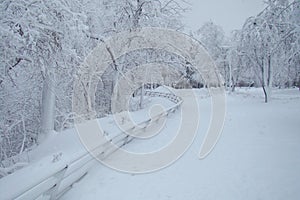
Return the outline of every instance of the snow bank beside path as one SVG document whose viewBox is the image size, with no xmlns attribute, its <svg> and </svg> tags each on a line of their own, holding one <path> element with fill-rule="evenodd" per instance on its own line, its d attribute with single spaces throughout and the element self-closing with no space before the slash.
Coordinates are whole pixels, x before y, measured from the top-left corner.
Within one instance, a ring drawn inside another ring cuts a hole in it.
<svg viewBox="0 0 300 200">
<path fill-rule="evenodd" d="M 28 153 L 30 164 L 14 173 L 0 179 L 0 200 L 2 196 L 7 197 L 12 195 L 10 194 L 17 194 L 20 192 L 25 191 L 36 185 L 38 183 L 47 178 L 52 176 L 56 172 L 63 169 L 67 166 L 88 153 L 84 145 L 83 145 L 75 128 L 72 128 L 58 133 L 54 131 L 47 138 L 44 142 L 32 151 Z M 131 117 L 135 123 L 139 123 L 149 118 L 148 111 L 150 107 L 159 103 L 161 105 L 166 109 L 174 106 L 174 103 L 166 99 L 158 97 L 152 97 L 149 101 L 145 109 L 130 113 Z M 104 118 L 98 119 L 99 124 L 105 132 L 108 138 L 114 137 L 122 132 L 116 124 L 112 115 Z"/>
</svg>

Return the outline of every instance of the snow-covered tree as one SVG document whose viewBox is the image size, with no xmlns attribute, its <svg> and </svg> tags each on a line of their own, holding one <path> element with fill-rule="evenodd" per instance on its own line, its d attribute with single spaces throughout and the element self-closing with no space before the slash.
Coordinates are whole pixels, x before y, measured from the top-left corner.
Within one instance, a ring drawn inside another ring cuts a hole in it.
<svg viewBox="0 0 300 200">
<path fill-rule="evenodd" d="M 92 24 L 98 24 L 94 27 L 102 27 L 101 35 L 98 32 L 98 35 L 106 36 L 110 36 L 116 33 L 124 31 L 133 31 L 141 27 L 160 27 L 178 30 L 184 28 L 180 20 L 182 13 L 185 9 L 180 1 L 170 0 L 172 1 L 158 0 L 154 1 L 142 0 L 115 0 L 111 1 L 105 0 L 100 5 L 105 8 L 103 13 L 96 19 L 102 19 Z M 143 52 L 134 52 L 120 58 L 115 58 L 112 51 L 111 53 L 111 57 L 114 61 L 110 68 L 112 71 L 103 75 L 102 78 L 103 85 L 99 85 L 97 94 L 98 98 L 97 104 L 102 106 L 97 110 L 106 111 L 103 113 L 98 113 L 100 116 L 111 111 L 110 104 L 111 96 L 116 82 L 119 78 L 119 74 L 122 73 L 132 66 L 128 63 L 135 59 L 135 66 L 138 62 L 139 56 L 143 56 L 144 61 L 148 60 L 144 50 Z M 94 28 L 92 35 L 97 40 L 102 39 L 97 35 Z M 155 62 L 155 59 L 159 59 L 159 55 L 156 54 L 157 58 L 152 58 L 152 62 Z M 153 50 L 150 49 L 145 51 L 151 54 Z M 102 95 L 99 98 L 100 90 Z M 95 21 L 92 17 L 90 21 Z M 140 63 L 145 63 L 143 60 Z"/>
<path fill-rule="evenodd" d="M 291 14 L 293 9 L 293 5 L 300 3 L 297 0 L 291 3 L 287 0 L 279 0 L 271 1 L 271 0 L 267 2 L 267 6 L 261 13 L 254 17 L 249 18 L 244 25 L 242 32 L 242 45 L 243 51 L 247 56 L 256 72 L 256 74 L 259 79 L 265 95 L 265 102 L 268 102 L 271 94 L 271 87 L 274 86 L 274 78 L 279 79 L 279 82 L 283 82 L 279 76 L 285 76 L 290 73 L 283 72 L 286 70 L 286 66 L 290 70 L 293 58 L 299 54 L 299 33 L 295 24 L 291 19 Z"/>
<path fill-rule="evenodd" d="M 68 76 L 72 77 L 71 71 L 75 64 L 78 65 L 79 58 L 82 51 L 80 47 L 85 46 L 85 41 L 81 33 L 85 31 L 84 27 L 82 24 L 85 19 L 80 12 L 76 13 L 74 6 L 78 1 L 68 1 L 25 1 L 21 0 L 11 1 L 6 0 L 1 2 L 0 35 L 1 39 L 0 46 L 1 78 L 0 85 L 1 89 L 0 98 L 2 103 L 0 112 L 1 118 L 0 130 L 1 136 L 1 161 L 5 159 L 23 152 L 27 148 L 36 143 L 37 139 L 41 140 L 49 132 L 54 129 L 54 124 L 56 116 L 55 109 L 55 104 L 60 102 L 58 95 L 65 92 L 61 90 L 61 84 L 66 85 L 69 81 Z"/>
<path fill-rule="evenodd" d="M 208 52 L 212 57 L 225 80 L 226 82 L 226 86 L 229 86 L 230 78 L 228 59 L 228 45 L 224 30 L 221 26 L 217 25 L 211 21 L 203 24 L 196 32 L 194 37 L 196 37 L 206 48 Z"/>
<path fill-rule="evenodd" d="M 60 130 L 72 126 L 73 120 L 77 116 L 72 111 L 72 98 L 74 77 L 79 73 L 78 68 L 90 52 L 103 38 L 125 30 L 130 31 L 140 27 L 149 26 L 164 27 L 176 29 L 183 28 L 180 20 L 181 14 L 185 10 L 177 0 L 157 0 L 153 1 L 141 0 L 60 0 L 46 1 L 24 0 L 2 0 L 0 4 L 0 102 L 0 167 L 7 167 L 1 162 L 21 153 L 38 141 L 42 141 L 53 130 Z M 116 79 L 115 75 L 118 70 L 114 70 L 112 74 L 107 74 L 107 80 L 112 82 Z M 110 87 L 106 87 L 98 93 L 106 98 L 105 92 L 111 93 Z M 102 104 L 111 99 L 106 99 L 97 103 Z M 138 56 L 139 52 L 135 52 L 130 56 Z M 121 65 L 122 59 L 116 58 Z M 125 65 L 118 69 L 126 69 Z M 99 109 L 99 115 L 104 112 Z"/>
</svg>

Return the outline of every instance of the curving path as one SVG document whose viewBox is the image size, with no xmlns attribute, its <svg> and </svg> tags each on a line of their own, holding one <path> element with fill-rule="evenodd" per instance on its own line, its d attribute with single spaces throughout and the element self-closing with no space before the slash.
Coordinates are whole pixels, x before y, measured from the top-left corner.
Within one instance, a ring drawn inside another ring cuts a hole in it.
<svg viewBox="0 0 300 200">
<path fill-rule="evenodd" d="M 201 100 L 199 105 L 200 115 L 199 134 L 194 143 L 184 156 L 171 166 L 153 173 L 140 175 L 121 173 L 110 169 L 100 164 L 95 165 L 88 175 L 60 199 L 66 200 L 71 199 L 96 199 L 117 200 L 121 199 L 166 200 L 180 200 L 184 199 L 195 200 L 203 199 L 208 200 L 220 199 L 224 200 L 239 199 L 259 199 L 274 200 L 285 199 L 298 200 L 300 196 L 300 176 L 299 172 L 300 166 L 300 139 L 298 118 L 300 118 L 300 98 L 290 98 L 278 99 L 266 105 L 262 101 L 260 97 L 245 96 L 246 93 L 228 96 L 228 111 L 223 134 L 219 142 L 212 153 L 203 161 L 197 158 L 202 141 L 210 120 L 210 98 L 204 98 L 197 92 Z M 172 139 L 180 121 L 180 115 L 175 114 L 169 116 L 162 134 L 155 138 L 143 142 L 134 141 L 125 148 L 131 151 L 141 152 L 148 152 L 164 145 Z M 189 109 L 190 96 L 186 95 L 185 90 L 178 93 L 184 100 L 183 109 Z"/>
</svg>

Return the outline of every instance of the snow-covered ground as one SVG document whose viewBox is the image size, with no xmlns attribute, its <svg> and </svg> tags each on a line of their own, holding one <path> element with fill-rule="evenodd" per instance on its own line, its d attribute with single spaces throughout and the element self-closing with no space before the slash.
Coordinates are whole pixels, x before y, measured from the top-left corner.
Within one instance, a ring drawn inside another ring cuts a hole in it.
<svg viewBox="0 0 300 200">
<path fill-rule="evenodd" d="M 86 155 L 89 155 L 84 145 L 83 145 L 75 128 L 73 128 L 60 132 L 53 131 L 46 139 L 43 143 L 25 154 L 30 162 L 27 166 L 11 174 L 0 179 L 0 200 L 5 199 L 11 199 L 13 196 L 18 195 L 36 185 L 47 178 L 52 176 L 67 165 L 71 165 L 77 162 L 86 162 L 93 157 L 89 156 L 86 159 Z M 132 121 L 136 124 L 138 124 L 149 119 L 151 113 L 148 112 L 151 107 L 158 104 L 167 109 L 173 107 L 175 104 L 167 99 L 160 97 L 145 97 L 144 102 L 145 104 L 143 109 L 134 112 L 130 112 L 129 115 Z M 109 115 L 109 116 L 96 120 L 104 131 L 106 136 L 110 139 L 122 133 L 122 131 L 115 121 L 113 116 Z M 166 93 L 171 93 L 167 88 L 160 88 L 155 91 L 162 91 Z M 89 165 L 94 164 L 91 161 Z M 82 163 L 83 166 L 86 163 Z M 35 194 L 39 192 L 34 192 Z M 25 181 L 18 181 L 23 180 Z"/>
<path fill-rule="evenodd" d="M 199 96 L 199 105 L 201 117 L 198 135 L 194 143 L 184 156 L 172 165 L 157 172 L 140 175 L 121 173 L 108 168 L 99 163 L 93 167 L 86 177 L 79 182 L 61 198 L 65 200 L 72 199 L 96 199 L 117 200 L 122 199 L 165 200 L 170 199 L 174 200 L 225 199 L 261 199 L 266 200 L 287 199 L 296 200 L 300 199 L 300 93 L 297 89 L 285 90 L 274 90 L 273 95 L 273 100 L 267 104 L 263 103 L 262 93 L 261 89 L 238 89 L 237 92 L 227 96 L 227 115 L 222 136 L 212 153 L 204 160 L 198 160 L 199 150 L 210 121 L 210 98 L 205 98 L 202 91 L 194 90 Z M 146 141 L 136 140 L 129 144 L 126 149 L 135 152 L 147 152 L 165 145 L 174 135 L 175 130 L 179 127 L 180 114 L 178 113 L 170 116 L 164 129 L 160 135 Z M 189 97 L 185 97 L 184 101 L 189 101 Z"/>
<path fill-rule="evenodd" d="M 295 200 L 300 199 L 300 103 L 300 93 L 298 89 L 278 90 L 273 90 L 273 100 L 267 104 L 263 103 L 263 94 L 261 89 L 252 89 L 239 89 L 234 93 L 227 95 L 227 112 L 224 130 L 219 142 L 211 154 L 203 160 L 198 159 L 199 150 L 209 125 L 211 115 L 210 99 L 206 90 L 193 90 L 198 98 L 200 114 L 200 119 L 198 135 L 190 149 L 177 161 L 168 167 L 153 173 L 139 175 L 122 173 L 108 168 L 97 162 L 87 175 L 62 197 L 63 200 L 74 199 L 104 199 L 108 200 L 131 199 L 157 199 L 161 200 L 202 199 L 268 199 L 272 200 L 281 199 L 290 199 Z M 0 179 L 0 194 L 12 193 L 27 184 L 33 184 L 42 177 L 55 171 L 75 159 L 87 153 L 74 129 L 70 129 L 60 133 L 56 133 L 51 136 L 41 145 L 28 154 L 31 164 L 9 176 Z M 140 153 L 151 152 L 163 147 L 173 139 L 181 123 L 181 112 L 175 112 L 168 117 L 164 128 L 160 134 L 148 140 L 142 139 L 136 140 L 124 147 L 128 151 Z M 132 113 L 132 119 L 137 123 L 149 117 L 148 107 L 157 104 L 162 104 L 166 109 L 174 103 L 162 98 L 149 98 L 145 109 Z M 116 135 L 121 130 L 115 125 L 112 115 L 98 120 L 109 137 Z M 192 97 L 185 95 L 187 90 L 175 90 L 184 100 L 186 105 L 190 103 Z M 107 159 L 115 159 L 113 155 Z"/>
</svg>

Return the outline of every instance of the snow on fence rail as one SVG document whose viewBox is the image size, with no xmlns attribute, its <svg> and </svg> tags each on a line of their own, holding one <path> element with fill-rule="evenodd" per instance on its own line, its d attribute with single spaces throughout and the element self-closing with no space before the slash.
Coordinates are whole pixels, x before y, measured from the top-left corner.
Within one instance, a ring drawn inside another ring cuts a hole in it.
<svg viewBox="0 0 300 200">
<path fill-rule="evenodd" d="M 13 199 L 22 200 L 45 199 L 57 199 L 60 197 L 73 186 L 73 184 L 79 181 L 86 175 L 88 171 L 96 162 L 89 152 L 86 152 L 71 161 L 67 162 L 58 162 L 51 165 L 51 169 L 43 170 L 43 168 L 34 172 L 32 168 L 24 168 L 12 174 L 0 179 L 0 199 L 7 200 Z M 153 120 L 158 120 L 177 110 L 183 102 L 181 98 L 172 93 L 168 93 L 152 91 L 146 91 L 144 95 L 152 97 L 163 97 L 175 103 L 175 105 L 169 108 L 164 112 L 158 114 L 151 119 L 147 119 L 142 122 L 127 129 L 127 130 L 140 129 L 146 129 Z M 112 154 L 117 148 L 106 148 L 107 144 L 111 142 L 118 147 L 122 147 L 132 141 L 135 138 L 122 132 L 113 137 L 107 142 L 98 146 L 94 150 L 98 152 L 99 158 L 103 159 Z M 40 163 L 44 162 L 42 159 Z"/>
<path fill-rule="evenodd" d="M 145 95 L 147 96 L 154 97 L 163 97 L 168 99 L 173 102 L 177 104 L 178 103 L 181 101 L 182 101 L 182 99 L 174 94 L 172 93 L 154 92 L 156 91 L 145 91 Z"/>
</svg>

